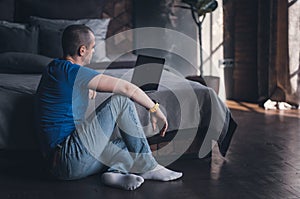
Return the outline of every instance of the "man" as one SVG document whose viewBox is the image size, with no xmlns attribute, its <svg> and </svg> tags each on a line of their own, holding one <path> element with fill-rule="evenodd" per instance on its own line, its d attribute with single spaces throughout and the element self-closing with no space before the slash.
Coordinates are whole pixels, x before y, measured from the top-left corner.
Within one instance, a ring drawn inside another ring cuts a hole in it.
<svg viewBox="0 0 300 199">
<path fill-rule="evenodd" d="M 167 119 L 159 108 L 159 104 L 152 101 L 141 89 L 127 81 L 102 74 L 83 66 L 90 63 L 94 50 L 95 38 L 91 29 L 83 25 L 71 25 L 65 29 L 62 38 L 62 45 L 64 55 L 62 59 L 54 59 L 47 67 L 43 73 L 37 92 L 37 125 L 42 151 L 46 158 L 51 171 L 55 177 L 66 180 L 77 179 L 105 170 L 101 177 L 104 184 L 128 190 L 133 190 L 141 186 L 145 179 L 164 181 L 175 180 L 182 176 L 181 172 L 172 171 L 158 164 L 152 155 L 137 114 L 133 101 L 137 102 L 149 110 L 152 123 L 154 130 L 161 126 L 160 136 L 164 136 L 168 126 Z M 96 91 L 113 92 L 115 94 L 99 106 L 91 117 L 85 119 L 85 112 L 88 104 L 89 96 L 95 98 Z M 119 127 L 121 136 L 116 138 L 112 136 L 115 126 Z"/>
</svg>

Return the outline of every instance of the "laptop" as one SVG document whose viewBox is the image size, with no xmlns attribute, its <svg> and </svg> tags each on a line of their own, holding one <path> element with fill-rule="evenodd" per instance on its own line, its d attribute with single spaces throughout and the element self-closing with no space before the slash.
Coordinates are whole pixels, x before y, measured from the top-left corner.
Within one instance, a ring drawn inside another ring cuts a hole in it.
<svg viewBox="0 0 300 199">
<path fill-rule="evenodd" d="M 165 61 L 165 59 L 163 58 L 156 57 L 144 55 L 138 55 L 133 74 L 131 82 L 141 88 L 143 91 L 148 92 L 152 92 L 157 90 L 158 88 L 162 73 Z"/>
</svg>

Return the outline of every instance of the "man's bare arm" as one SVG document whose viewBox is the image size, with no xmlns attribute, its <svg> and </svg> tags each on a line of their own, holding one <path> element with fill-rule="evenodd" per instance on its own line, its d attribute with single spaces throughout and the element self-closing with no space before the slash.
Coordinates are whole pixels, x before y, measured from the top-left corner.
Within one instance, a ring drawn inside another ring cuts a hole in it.
<svg viewBox="0 0 300 199">
<path fill-rule="evenodd" d="M 151 109 L 155 104 L 148 96 L 148 95 L 135 85 L 125 80 L 113 77 L 107 75 L 99 74 L 90 81 L 88 85 L 89 88 L 97 91 L 110 92 L 123 95 L 128 97 L 132 99 L 136 102 L 143 106 L 147 109 Z M 164 136 L 166 131 L 168 127 L 167 119 L 161 111 L 159 108 L 156 112 L 151 114 L 151 120 L 154 131 L 155 129 L 156 131 L 157 123 L 161 125 L 162 126 L 161 133 L 160 131 L 161 136 Z"/>
</svg>

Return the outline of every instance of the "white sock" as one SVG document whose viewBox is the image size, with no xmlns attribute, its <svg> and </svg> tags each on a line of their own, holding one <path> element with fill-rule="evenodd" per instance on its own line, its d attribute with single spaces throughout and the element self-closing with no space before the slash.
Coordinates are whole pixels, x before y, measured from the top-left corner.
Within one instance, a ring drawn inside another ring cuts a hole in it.
<svg viewBox="0 0 300 199">
<path fill-rule="evenodd" d="M 181 177 L 182 177 L 183 173 L 179 172 L 176 172 L 168 169 L 158 164 L 154 169 L 144 173 L 139 176 L 142 176 L 144 179 L 151 180 L 168 181 L 175 180 Z"/>
<path fill-rule="evenodd" d="M 101 179 L 102 177 L 102 182 L 107 185 L 110 186 L 127 190 L 134 190 L 141 186 L 141 185 L 144 181 L 144 179 L 140 176 L 132 174 L 126 174 L 110 172 L 106 172 L 102 174 Z"/>
</svg>

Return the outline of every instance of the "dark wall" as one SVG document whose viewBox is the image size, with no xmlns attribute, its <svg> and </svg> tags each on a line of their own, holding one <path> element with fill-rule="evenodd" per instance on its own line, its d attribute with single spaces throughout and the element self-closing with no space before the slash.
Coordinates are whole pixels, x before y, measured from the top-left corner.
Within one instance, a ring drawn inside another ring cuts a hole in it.
<svg viewBox="0 0 300 199">
<path fill-rule="evenodd" d="M 134 27 L 166 27 L 166 26 L 168 22 L 168 18 L 166 14 L 167 9 L 164 8 L 164 0 L 142 0 L 144 1 L 137 0 L 133 0 L 133 6 L 134 10 L 133 14 L 134 18 L 133 25 L 134 23 Z"/>
<path fill-rule="evenodd" d="M 0 16 L 0 18 L 1 20 L 12 21 L 14 20 L 14 4 L 15 4 L 14 0 L 0 0 L 0 8 L 4 8 L 5 9 L 1 9 Z"/>
<path fill-rule="evenodd" d="M 152 27 L 157 27 L 169 29 L 177 31 L 184 34 L 197 42 L 197 29 L 191 15 L 190 10 L 186 10 L 178 8 L 173 7 L 176 1 L 172 0 L 133 0 L 133 25 L 135 28 Z M 193 75 L 197 73 L 198 66 L 197 63 L 197 48 L 192 46 L 186 50 L 191 54 L 192 59 L 188 59 L 193 63 L 188 63 L 185 58 L 178 56 L 178 54 L 174 53 L 174 49 L 178 49 L 183 48 L 184 44 L 172 35 L 162 33 L 162 34 L 157 35 L 157 41 L 153 42 L 158 42 L 166 47 L 166 51 L 155 50 L 155 49 L 138 50 L 137 53 L 147 54 L 164 57 L 166 59 L 166 63 L 172 67 L 175 71 L 184 76 Z M 138 33 L 134 35 L 134 41 L 136 44 L 136 46 L 148 38 Z"/>
</svg>

